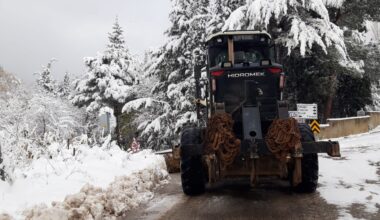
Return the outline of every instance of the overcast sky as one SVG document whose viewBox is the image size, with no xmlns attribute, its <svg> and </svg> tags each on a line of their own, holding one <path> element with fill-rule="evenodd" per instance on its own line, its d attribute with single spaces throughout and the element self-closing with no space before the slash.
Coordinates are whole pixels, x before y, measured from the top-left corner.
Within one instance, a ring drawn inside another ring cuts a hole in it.
<svg viewBox="0 0 380 220">
<path fill-rule="evenodd" d="M 103 51 L 108 40 L 107 33 L 111 31 L 116 16 L 118 16 L 120 24 L 123 28 L 127 46 L 133 54 L 141 54 L 147 49 L 160 46 L 164 41 L 163 33 L 169 26 L 168 16 L 171 5 L 170 0 L 40 0 L 0 0 L 0 65 L 6 70 L 13 73 L 27 83 L 33 82 L 34 78 L 33 73 L 40 70 L 42 65 L 46 65 L 49 60 L 54 57 L 59 61 L 54 63 L 52 71 L 56 78 L 61 79 L 65 71 L 75 74 L 84 74 L 83 57 L 90 56 L 95 56 L 98 51 Z"/>
</svg>

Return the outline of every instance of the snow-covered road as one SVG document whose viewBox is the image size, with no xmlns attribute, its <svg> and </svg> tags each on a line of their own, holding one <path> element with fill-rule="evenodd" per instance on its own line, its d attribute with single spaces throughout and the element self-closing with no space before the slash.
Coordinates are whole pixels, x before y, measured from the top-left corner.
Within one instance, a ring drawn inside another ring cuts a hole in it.
<svg viewBox="0 0 380 220">
<path fill-rule="evenodd" d="M 374 131 L 370 133 L 343 138 L 337 139 L 340 142 L 342 158 L 331 158 L 324 155 L 320 155 L 320 174 L 319 181 L 320 185 L 318 189 L 321 195 L 328 203 L 337 205 L 342 219 L 347 219 L 355 217 L 360 218 L 367 218 L 371 216 L 376 216 L 380 217 L 380 144 L 380 131 Z M 360 215 L 356 213 L 361 213 Z"/>
<path fill-rule="evenodd" d="M 337 139 L 340 143 L 341 147 L 342 158 L 332 158 L 320 153 L 319 162 L 320 167 L 319 188 L 315 194 L 290 194 L 287 181 L 275 181 L 261 182 L 258 188 L 251 189 L 247 183 L 237 182 L 227 183 L 208 190 L 204 195 L 193 197 L 188 197 L 182 194 L 179 174 L 172 175 L 171 183 L 165 186 L 149 205 L 138 210 L 134 210 L 130 214 L 135 219 L 240 219 L 349 219 L 371 219 L 376 220 L 380 219 L 380 132 L 375 132 Z"/>
</svg>

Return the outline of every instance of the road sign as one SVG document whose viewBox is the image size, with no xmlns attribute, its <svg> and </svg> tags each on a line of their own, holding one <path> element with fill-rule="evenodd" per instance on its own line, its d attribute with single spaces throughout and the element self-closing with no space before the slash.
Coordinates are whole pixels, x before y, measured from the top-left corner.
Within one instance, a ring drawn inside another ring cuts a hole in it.
<svg viewBox="0 0 380 220">
<path fill-rule="evenodd" d="M 309 126 L 310 126 L 312 131 L 315 133 L 320 133 L 320 125 L 317 120 L 313 120 Z"/>
<path fill-rule="evenodd" d="M 318 119 L 318 108 L 317 104 L 297 104 L 297 110 L 298 116 L 299 118 L 310 119 Z"/>
<path fill-rule="evenodd" d="M 288 114 L 289 112 L 289 117 L 296 118 L 298 118 L 298 112 L 296 111 L 289 111 Z"/>
<path fill-rule="evenodd" d="M 289 111 L 288 114 L 289 112 L 289 117 L 294 118 L 296 119 L 298 123 L 305 123 L 305 119 L 304 118 L 300 118 L 298 114 L 298 111 Z"/>
</svg>

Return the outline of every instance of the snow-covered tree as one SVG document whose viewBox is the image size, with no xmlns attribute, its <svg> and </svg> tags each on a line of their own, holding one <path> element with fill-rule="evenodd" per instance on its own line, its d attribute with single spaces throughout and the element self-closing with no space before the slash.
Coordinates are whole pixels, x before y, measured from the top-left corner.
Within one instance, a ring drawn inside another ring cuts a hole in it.
<svg viewBox="0 0 380 220">
<path fill-rule="evenodd" d="M 376 82 L 374 82 L 371 87 L 372 98 L 373 102 L 372 105 L 370 105 L 366 106 L 366 110 L 375 111 L 380 111 L 380 82 L 378 81 Z"/>
<path fill-rule="evenodd" d="M 369 31 L 370 36 L 370 40 L 379 45 L 380 45 L 380 22 L 368 22 L 367 24 Z"/>
<path fill-rule="evenodd" d="M 9 97 L 11 93 L 19 87 L 20 83 L 20 81 L 15 77 L 11 74 L 7 72 L 0 66 L 0 99 L 4 99 Z"/>
<path fill-rule="evenodd" d="M 38 77 L 36 81 L 39 88 L 43 91 L 51 94 L 55 94 L 56 92 L 57 86 L 56 81 L 52 79 L 51 73 L 52 63 L 56 61 L 54 58 L 50 60 L 47 65 L 42 67 L 42 71 L 34 73 L 38 76 Z"/>
<path fill-rule="evenodd" d="M 13 168 L 27 165 L 32 158 L 38 158 L 42 155 L 48 155 L 50 153 L 46 151 L 47 146 L 54 142 L 61 143 L 66 147 L 67 140 L 79 136 L 84 133 L 85 128 L 84 121 L 85 115 L 83 111 L 75 107 L 67 100 L 39 90 L 27 89 L 20 85 L 16 90 L 12 91 L 7 99 L 0 99 L 0 143 L 4 161 L 3 166 L 7 179 L 12 178 Z"/>
<path fill-rule="evenodd" d="M 371 92 L 372 90 L 372 98 L 373 102 L 372 105 L 369 105 L 365 108 L 369 110 L 379 111 L 380 109 L 380 55 L 380 45 L 379 43 L 375 41 L 371 41 L 368 45 L 364 46 L 364 50 L 365 64 L 364 68 L 366 73 L 369 75 L 372 81 Z"/>
<path fill-rule="evenodd" d="M 143 131 L 141 134 L 146 142 L 146 146 L 151 147 L 156 147 L 169 146 L 173 144 L 177 141 L 180 129 L 187 123 L 196 123 L 196 118 L 194 101 L 195 87 L 195 82 L 193 74 L 193 70 L 195 65 L 205 66 L 205 40 L 207 36 L 206 30 L 207 22 L 210 18 L 208 11 L 209 5 L 209 0 L 194 1 L 188 0 L 173 0 L 173 8 L 169 16 L 171 25 L 166 33 L 168 40 L 152 57 L 152 62 L 147 70 L 149 76 L 153 76 L 159 80 L 151 89 L 153 94 L 148 98 L 140 99 L 127 104 L 124 111 L 135 110 L 146 107 L 146 111 L 152 113 L 139 125 L 139 130 Z"/>
<path fill-rule="evenodd" d="M 330 19 L 340 27 L 346 27 L 350 29 L 356 29 L 361 31 L 365 31 L 365 21 L 380 21 L 380 1 L 376 0 L 367 0 L 363 1 L 353 0 L 341 0 L 337 1 L 331 0 L 324 0 L 324 1 L 329 9 L 330 15 Z"/>
<path fill-rule="evenodd" d="M 177 81 L 183 79 L 183 76 L 191 75 L 194 64 L 194 52 L 200 52 L 203 57 L 205 53 L 203 43 L 204 43 L 206 36 L 205 28 L 207 19 L 208 21 L 211 16 L 207 13 L 208 1 L 173 0 L 173 9 L 169 16 L 169 18 L 172 24 L 166 33 L 168 40 L 166 44 L 156 53 L 157 59 L 151 66 L 152 74 L 160 76 L 160 81 Z"/>
<path fill-rule="evenodd" d="M 232 12 L 233 11 L 242 6 L 245 2 L 245 0 L 210 0 L 208 8 L 208 12 L 210 16 L 207 22 L 207 26 L 206 30 L 207 36 L 218 32 L 221 31 L 225 23 L 225 22 L 229 17 Z"/>
<path fill-rule="evenodd" d="M 235 10 L 228 19 L 223 28 L 225 30 L 265 30 L 271 33 L 278 42 L 286 47 L 288 56 L 294 49 L 299 49 L 301 55 L 303 56 L 315 46 L 319 46 L 326 54 L 328 47 L 334 46 L 339 53 L 342 61 L 347 61 L 347 54 L 343 36 L 343 31 L 337 25 L 330 21 L 329 12 L 325 5 L 333 5 L 340 8 L 344 1 L 318 0 L 294 0 L 290 1 L 286 0 L 247 0 L 245 5 Z"/>
<path fill-rule="evenodd" d="M 124 106 L 123 111 L 129 113 L 135 111 L 141 111 L 141 109 L 145 109 L 142 113 L 141 117 L 137 118 L 138 128 L 141 131 L 140 136 L 144 139 L 143 147 L 154 149 L 156 150 L 169 147 L 176 142 L 177 136 L 176 131 L 172 130 L 176 128 L 176 119 L 179 111 L 172 107 L 169 102 L 161 101 L 159 99 L 147 98 L 141 98 L 135 100 L 128 103 Z M 189 113 L 190 118 L 196 115 Z M 191 118 L 191 120 L 195 120 L 195 118 Z M 183 123 L 182 121 L 177 123 Z"/>
<path fill-rule="evenodd" d="M 120 138 L 119 122 L 120 116 L 122 113 L 122 108 L 125 103 L 136 98 L 136 91 L 134 85 L 138 83 L 135 76 L 129 69 L 131 58 L 125 44 L 123 35 L 123 31 L 116 19 L 116 21 L 113 26 L 113 30 L 109 35 L 109 43 L 104 53 L 99 53 L 97 57 L 91 57 L 85 58 L 85 64 L 87 68 L 87 72 L 83 79 L 82 79 L 77 82 L 75 87 L 76 93 L 72 98 L 74 105 L 81 107 L 85 106 L 87 111 L 92 112 L 99 112 L 100 108 L 107 107 L 113 109 L 113 113 L 116 119 L 116 127 L 115 129 L 116 139 L 120 144 L 121 136 Z"/>
<path fill-rule="evenodd" d="M 71 92 L 72 88 L 71 87 L 72 82 L 70 78 L 70 75 L 67 71 L 64 76 L 63 81 L 59 84 L 57 94 L 61 97 L 68 97 Z"/>
<path fill-rule="evenodd" d="M 380 2 L 376 0 L 369 0 L 361 2 L 360 4 L 354 0 L 344 0 L 341 7 L 329 8 L 330 20 L 344 30 L 344 38 L 348 53 L 351 59 L 358 61 L 355 63 L 360 65 L 361 73 L 358 75 L 346 68 L 345 72 L 337 76 L 338 82 L 338 88 L 335 98 L 334 96 L 335 114 L 341 117 L 356 115 L 357 111 L 372 103 L 372 98 L 370 92 L 370 79 L 375 84 L 379 79 L 378 69 L 380 68 L 379 61 L 379 51 L 374 43 L 366 41 L 366 32 L 371 32 L 371 28 L 367 26 L 368 20 L 375 21 L 380 21 Z M 348 92 L 350 95 L 346 96 Z"/>
</svg>

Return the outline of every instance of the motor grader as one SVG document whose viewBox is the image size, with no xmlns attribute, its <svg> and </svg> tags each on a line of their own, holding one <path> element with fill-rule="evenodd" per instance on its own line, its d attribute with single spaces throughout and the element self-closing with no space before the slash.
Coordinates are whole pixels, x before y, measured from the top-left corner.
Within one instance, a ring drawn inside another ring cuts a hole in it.
<svg viewBox="0 0 380 220">
<path fill-rule="evenodd" d="M 283 92 L 285 85 L 285 75 L 282 65 L 276 63 L 274 42 L 268 33 L 257 31 L 233 31 L 214 34 L 207 38 L 207 97 L 200 97 L 200 89 L 201 67 L 195 66 L 194 73 L 196 84 L 196 96 L 197 113 L 200 121 L 203 116 L 207 121 L 206 126 L 195 125 L 183 128 L 180 143 L 180 159 L 181 177 L 183 192 L 188 195 L 194 195 L 203 193 L 206 186 L 228 178 L 242 177 L 249 179 L 252 186 L 256 186 L 262 177 L 273 176 L 288 179 L 292 188 L 301 192 L 314 192 L 317 186 L 318 178 L 318 153 L 324 153 L 336 157 L 340 156 L 339 143 L 328 141 L 315 141 L 314 135 L 309 126 L 303 123 L 299 123 L 293 118 L 289 118 L 287 101 L 284 99 Z"/>
</svg>

